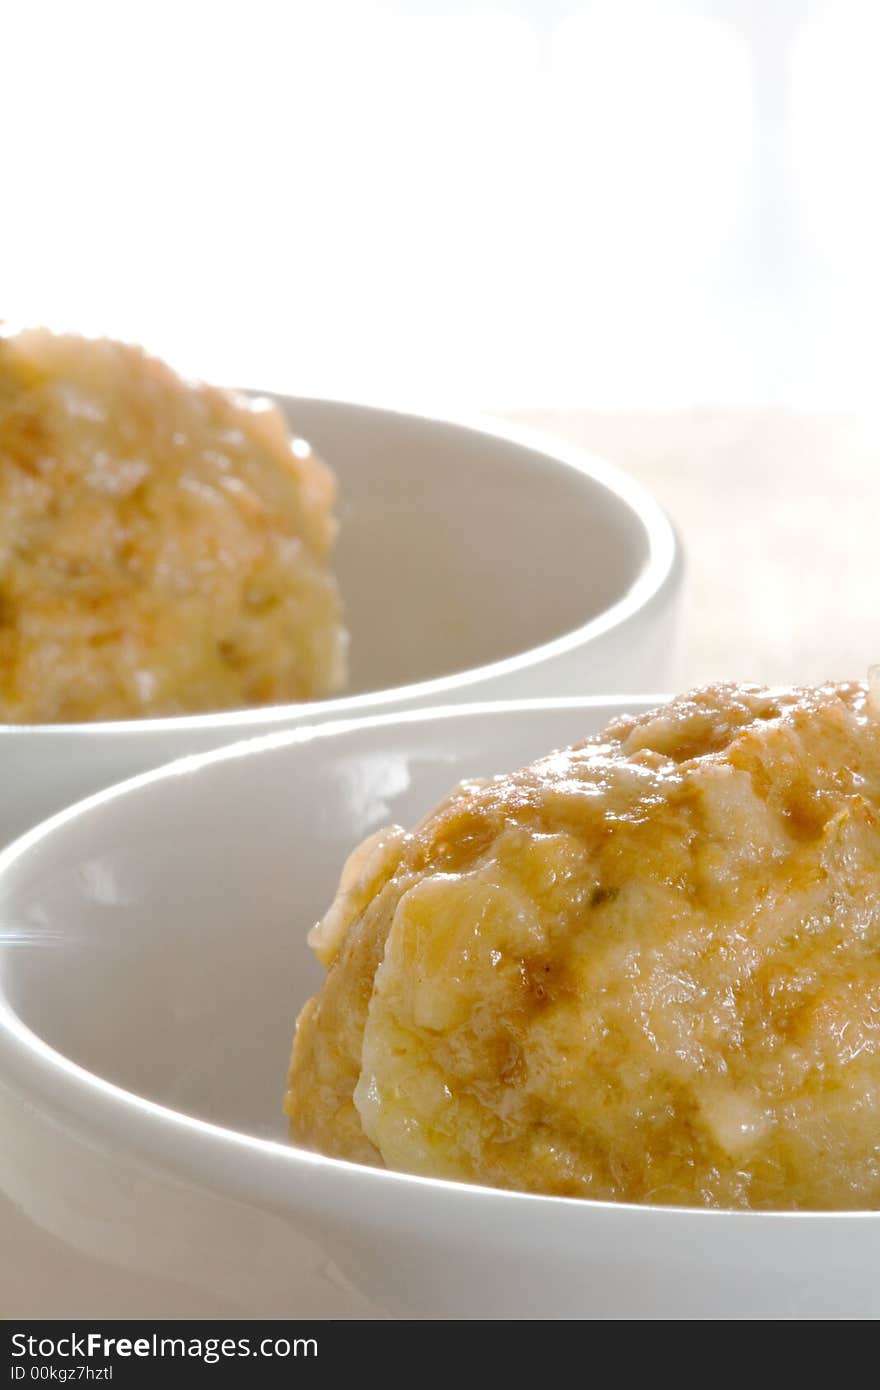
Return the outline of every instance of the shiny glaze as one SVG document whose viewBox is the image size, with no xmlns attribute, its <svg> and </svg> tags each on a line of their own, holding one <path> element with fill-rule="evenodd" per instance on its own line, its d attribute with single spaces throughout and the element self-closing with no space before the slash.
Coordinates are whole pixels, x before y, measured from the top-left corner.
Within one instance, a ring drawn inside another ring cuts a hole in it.
<svg viewBox="0 0 880 1390">
<path fill-rule="evenodd" d="M 519 772 L 463 784 L 412 833 L 392 835 L 351 868 L 324 961 L 332 966 L 323 990 L 300 1018 L 287 1103 L 294 1137 L 326 1152 L 419 1173 L 568 1196 L 753 1208 L 862 1208 L 880 1205 L 880 726 L 861 684 L 782 692 L 719 684 L 652 712 L 619 720 L 585 743 L 538 760 Z"/>
</svg>

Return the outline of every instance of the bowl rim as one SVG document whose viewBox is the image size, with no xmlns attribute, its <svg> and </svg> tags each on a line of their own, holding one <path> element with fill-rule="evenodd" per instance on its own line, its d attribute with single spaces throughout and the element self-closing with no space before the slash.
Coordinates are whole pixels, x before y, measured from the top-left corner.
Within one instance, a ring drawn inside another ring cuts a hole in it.
<svg viewBox="0 0 880 1390">
<path fill-rule="evenodd" d="M 10 1085 L 28 1104 L 90 1136 L 103 1134 L 115 1150 L 160 1162 L 172 1175 L 185 1176 L 246 1201 L 257 1202 L 264 1193 L 259 1175 L 305 1172 L 329 1185 L 328 1201 L 332 1201 L 340 1183 L 375 1185 L 399 1194 L 443 1194 L 453 1200 L 491 1202 L 496 1213 L 510 1206 L 581 1213 L 627 1214 L 640 1221 L 687 1217 L 719 1222 L 748 1219 L 754 1224 L 872 1220 L 880 1224 L 880 1210 L 745 1210 L 674 1205 L 665 1206 L 522 1192 L 360 1165 L 203 1119 L 142 1096 L 87 1069 L 50 1045 L 21 1019 L 6 996 L 0 968 L 0 1085 Z M 669 695 L 613 695 L 485 701 L 381 713 L 361 718 L 306 724 L 246 739 L 201 753 L 187 755 L 96 792 L 42 821 L 0 851 L 0 883 L 19 861 L 66 824 L 142 789 L 214 765 L 371 729 L 462 718 L 581 709 L 605 710 L 611 719 L 624 708 L 652 708 L 669 700 Z M 245 1152 L 255 1159 L 253 1181 L 243 1176 L 236 1158 Z M 194 1157 L 213 1169 L 193 1168 Z M 291 1188 L 288 1194 L 294 1207 L 296 1194 Z"/>
<path fill-rule="evenodd" d="M 644 530 L 648 554 L 639 574 L 617 600 L 585 623 L 548 641 L 496 661 L 412 683 L 314 701 L 249 707 L 219 712 L 137 719 L 47 723 L 0 723 L 0 735 L 40 734 L 49 737 L 72 734 L 109 735 L 229 729 L 232 740 L 237 730 L 276 725 L 290 720 L 319 720 L 358 715 L 374 709 L 410 701 L 428 704 L 460 689 L 465 700 L 468 686 L 506 677 L 550 661 L 632 622 L 667 590 L 675 586 L 683 569 L 683 550 L 671 520 L 649 490 L 614 463 L 538 430 L 499 419 L 489 414 L 446 413 L 427 408 L 401 406 L 318 395 L 297 396 L 262 388 L 245 390 L 246 396 L 269 398 L 295 410 L 297 402 L 390 415 L 428 425 L 440 425 L 507 443 L 566 467 L 604 488 L 635 516 Z"/>
</svg>

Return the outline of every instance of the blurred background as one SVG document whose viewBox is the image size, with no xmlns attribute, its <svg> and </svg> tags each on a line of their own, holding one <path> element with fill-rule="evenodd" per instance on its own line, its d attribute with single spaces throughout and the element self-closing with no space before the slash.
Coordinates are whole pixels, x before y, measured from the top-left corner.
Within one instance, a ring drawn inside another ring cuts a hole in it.
<svg viewBox="0 0 880 1390">
<path fill-rule="evenodd" d="M 0 16 L 5 205 L 0 223 L 0 313 L 139 339 L 186 370 L 219 380 L 309 393 L 516 413 L 616 457 L 655 488 L 684 532 L 693 566 L 689 679 L 724 673 L 778 679 L 817 677 L 862 668 L 873 632 L 873 518 L 880 500 L 875 392 L 880 205 L 874 155 L 880 120 L 880 8 L 874 0 L 514 0 L 483 6 L 445 0 L 222 0 L 141 5 L 84 0 L 74 5 L 33 0 Z M 760 574 L 737 578 L 733 543 L 750 568 L 762 556 Z"/>
<path fill-rule="evenodd" d="M 490 405 L 680 406 L 701 403 L 857 404 L 874 396 L 880 206 L 874 156 L 880 117 L 880 9 L 874 0 L 505 0 L 494 5 L 402 0 L 220 0 L 131 6 L 111 0 L 48 4 L 3 7 L 0 31 L 6 208 L 0 228 L 6 315 L 58 319 L 143 339 L 206 374 L 358 396 L 435 396 Z"/>
</svg>

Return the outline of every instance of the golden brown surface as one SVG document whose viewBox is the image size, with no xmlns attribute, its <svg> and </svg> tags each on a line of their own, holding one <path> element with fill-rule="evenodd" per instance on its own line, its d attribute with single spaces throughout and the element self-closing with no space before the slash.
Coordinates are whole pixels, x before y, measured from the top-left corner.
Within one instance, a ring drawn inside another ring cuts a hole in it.
<svg viewBox="0 0 880 1390">
<path fill-rule="evenodd" d="M 344 673 L 345 639 L 337 590 L 327 560 L 334 535 L 335 479 L 302 441 L 292 441 L 278 409 L 206 386 L 189 384 L 135 347 L 33 330 L 18 334 L 0 330 L 0 722 L 53 722 L 168 715 L 326 696 L 340 687 Z"/>
<path fill-rule="evenodd" d="M 286 1105 L 294 1140 L 335 1155 L 430 1175 L 578 1197 L 752 1208 L 867 1208 L 880 1206 L 880 721 L 860 684 L 772 693 L 755 687 L 712 686 L 648 714 L 618 720 L 601 735 L 514 773 L 460 787 L 412 833 L 393 832 L 350 862 L 341 895 L 312 940 L 329 971 L 323 991 L 305 1007 L 298 1023 Z"/>
</svg>

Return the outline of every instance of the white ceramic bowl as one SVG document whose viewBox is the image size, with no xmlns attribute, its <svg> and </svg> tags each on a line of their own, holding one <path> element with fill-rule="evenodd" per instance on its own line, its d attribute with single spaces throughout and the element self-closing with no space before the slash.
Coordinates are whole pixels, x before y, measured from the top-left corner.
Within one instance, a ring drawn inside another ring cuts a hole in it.
<svg viewBox="0 0 880 1390">
<path fill-rule="evenodd" d="M 352 404 L 278 397 L 295 429 L 310 439 L 339 474 L 341 531 L 335 559 L 352 636 L 350 689 L 343 699 L 202 717 L 72 726 L 0 727 L 0 844 L 62 806 L 101 787 L 184 754 L 212 748 L 269 728 L 420 702 L 423 706 L 458 699 L 580 694 L 619 689 L 635 691 L 677 686 L 676 618 L 681 564 L 675 536 L 662 510 L 639 485 L 609 465 L 507 427 L 482 427 Z"/>
<path fill-rule="evenodd" d="M 92 798 L 29 834 L 0 856 L 0 1187 L 27 1218 L 69 1248 L 82 1315 L 116 1313 L 129 1280 L 138 1280 L 141 1315 L 173 1305 L 181 1316 L 211 1307 L 245 1315 L 557 1317 L 852 1317 L 880 1315 L 880 1214 L 774 1215 L 653 1208 L 553 1199 L 424 1180 L 328 1160 L 288 1146 L 280 1106 L 294 1015 L 321 976 L 305 944 L 305 931 L 330 899 L 341 862 L 352 845 L 380 823 L 418 818 L 457 778 L 507 768 L 597 729 L 614 713 L 646 702 L 593 700 L 473 706 L 304 728 L 179 763 Z M 49 1316 L 68 1309 L 46 1305 L 47 1266 L 43 1263 L 28 1311 Z M 0 1260 L 17 1258 L 6 1240 Z"/>
</svg>

